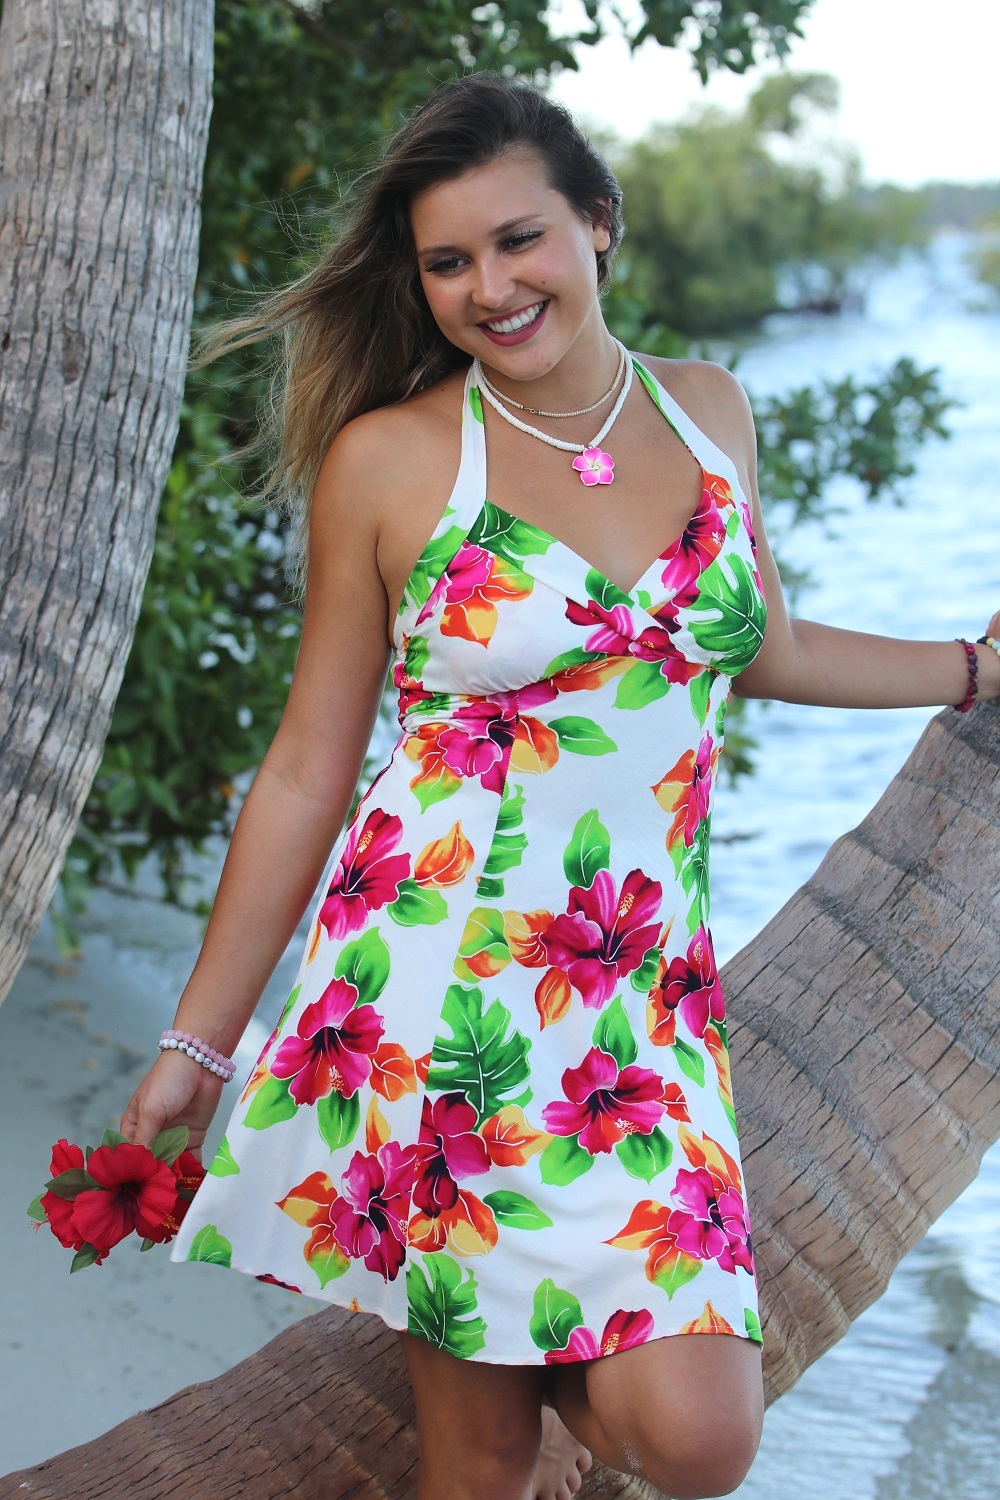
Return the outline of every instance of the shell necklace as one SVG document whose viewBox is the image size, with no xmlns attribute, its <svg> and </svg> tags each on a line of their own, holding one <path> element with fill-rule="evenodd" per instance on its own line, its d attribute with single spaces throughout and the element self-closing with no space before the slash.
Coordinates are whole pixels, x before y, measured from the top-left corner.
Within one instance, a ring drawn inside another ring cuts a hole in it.
<svg viewBox="0 0 1000 1500">
<path fill-rule="evenodd" d="M 486 381 L 478 357 L 473 360 L 473 380 L 492 407 L 511 425 L 553 447 L 576 454 L 571 465 L 579 474 L 581 482 L 588 486 L 612 483 L 614 478 L 614 458 L 600 446 L 619 414 L 631 387 L 633 375 L 633 362 L 629 353 L 618 340 L 614 340 L 625 363 L 625 376 L 622 389 L 612 410 L 598 433 L 589 443 L 572 443 L 557 439 L 519 420 L 501 404 Z"/>
<path fill-rule="evenodd" d="M 568 412 L 553 412 L 536 409 L 523 405 L 491 384 L 481 367 L 479 372 L 483 384 L 496 396 L 519 411 L 545 418 L 561 419 L 578 417 L 596 410 L 608 400 L 616 389 L 624 367 L 624 350 L 620 348 L 618 364 L 612 383 L 602 396 L 588 407 Z"/>
</svg>

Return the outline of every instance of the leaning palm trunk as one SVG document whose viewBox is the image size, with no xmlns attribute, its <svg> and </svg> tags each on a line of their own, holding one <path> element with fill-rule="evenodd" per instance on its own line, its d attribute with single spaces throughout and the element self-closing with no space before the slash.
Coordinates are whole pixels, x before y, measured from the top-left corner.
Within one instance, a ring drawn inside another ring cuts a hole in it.
<svg viewBox="0 0 1000 1500">
<path fill-rule="evenodd" d="M 0 1001 L 5 995 L 48 903 L 98 764 L 134 630 L 153 543 L 156 514 L 177 431 L 197 260 L 201 182 L 211 98 L 212 0 L 5 0 L 0 36 L 0 770 Z"/>
<path fill-rule="evenodd" d="M 1000 711 L 989 705 L 961 718 L 949 710 L 937 715 L 873 812 L 834 845 L 814 876 L 722 973 L 731 1012 L 741 1018 L 732 1035 L 743 1153 L 757 1238 L 768 1400 L 778 1397 L 881 1294 L 895 1265 L 974 1176 L 984 1150 L 1000 1132 Z M 225 1376 L 187 1390 L 89 1444 L 0 1482 L 0 1500 L 79 1500 L 135 1494 L 145 1500 L 263 1500 L 267 1497 L 404 1497 L 413 1493 L 416 1456 L 408 1385 L 394 1335 L 376 1319 L 333 1309 L 303 1320 Z M 604 1471 L 590 1475 L 583 1491 L 591 1500 L 651 1496 L 649 1486 Z"/>
</svg>

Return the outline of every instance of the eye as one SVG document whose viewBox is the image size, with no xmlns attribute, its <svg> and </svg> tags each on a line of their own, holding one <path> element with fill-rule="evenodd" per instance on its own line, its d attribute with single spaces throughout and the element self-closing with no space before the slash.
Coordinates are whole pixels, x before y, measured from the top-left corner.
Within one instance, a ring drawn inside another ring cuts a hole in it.
<svg viewBox="0 0 1000 1500">
<path fill-rule="evenodd" d="M 536 229 L 517 231 L 512 235 L 505 237 L 501 243 L 503 248 L 515 250 L 526 247 L 540 237 L 543 231 Z"/>
<path fill-rule="evenodd" d="M 461 263 L 460 257 L 456 256 L 448 256 L 427 265 L 425 269 L 427 273 L 447 273 L 456 269 Z"/>
</svg>

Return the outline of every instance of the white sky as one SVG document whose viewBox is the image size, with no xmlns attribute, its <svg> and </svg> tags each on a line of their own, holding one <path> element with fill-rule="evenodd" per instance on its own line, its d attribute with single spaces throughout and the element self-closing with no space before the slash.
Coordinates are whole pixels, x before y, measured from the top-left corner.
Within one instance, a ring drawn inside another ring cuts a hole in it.
<svg viewBox="0 0 1000 1500">
<path fill-rule="evenodd" d="M 788 64 L 796 70 L 829 72 L 838 79 L 842 93 L 836 131 L 860 150 L 866 180 L 915 185 L 928 180 L 1000 181 L 1000 0 L 816 0 L 802 24 L 803 39 L 793 42 Z M 714 75 L 704 90 L 686 54 L 647 43 L 633 56 L 623 40 L 610 37 L 596 47 L 579 48 L 580 73 L 563 72 L 553 91 L 583 121 L 610 127 L 629 139 L 641 134 L 653 123 L 677 119 L 700 100 L 736 109 L 774 61 L 739 78 L 728 74 Z M 550 15 L 565 15 L 568 25 L 578 25 L 573 0 L 555 0 Z"/>
</svg>

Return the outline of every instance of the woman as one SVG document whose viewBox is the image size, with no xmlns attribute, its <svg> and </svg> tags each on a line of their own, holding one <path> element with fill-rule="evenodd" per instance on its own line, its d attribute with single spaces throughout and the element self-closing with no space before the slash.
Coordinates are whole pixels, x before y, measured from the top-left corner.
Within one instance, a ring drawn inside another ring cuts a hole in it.
<svg viewBox="0 0 1000 1500">
<path fill-rule="evenodd" d="M 353 224 L 304 281 L 220 335 L 218 349 L 291 328 L 274 492 L 310 496 L 305 626 L 288 708 L 239 818 L 203 948 L 174 1023 L 209 1070 L 178 1054 L 174 1035 L 129 1104 L 121 1128 L 139 1142 L 181 1123 L 199 1148 L 221 1093 L 219 1051 L 235 1045 L 327 865 L 297 983 L 174 1246 L 174 1259 L 210 1259 L 382 1317 L 400 1331 L 417 1401 L 421 1500 L 551 1500 L 578 1492 L 592 1454 L 676 1497 L 726 1494 L 741 1482 L 761 1430 L 760 1323 L 727 1060 L 724 1009 L 708 929 L 707 828 L 728 692 L 831 705 L 963 704 L 1000 695 L 1000 647 L 893 640 L 787 619 L 755 492 L 753 421 L 739 383 L 714 364 L 631 356 L 608 333 L 599 303 L 623 231 L 618 183 L 563 111 L 527 86 L 480 75 L 441 88 L 401 131 L 357 204 Z M 345 828 L 390 658 L 400 702 L 401 737 Z"/>
</svg>

